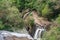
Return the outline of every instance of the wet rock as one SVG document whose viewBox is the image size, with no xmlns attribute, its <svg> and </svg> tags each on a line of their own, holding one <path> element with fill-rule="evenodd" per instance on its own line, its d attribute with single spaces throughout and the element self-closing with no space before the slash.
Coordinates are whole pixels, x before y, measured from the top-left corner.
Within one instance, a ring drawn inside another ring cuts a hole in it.
<svg viewBox="0 0 60 40">
<path fill-rule="evenodd" d="M 28 38 L 24 37 L 19 37 L 21 38 L 13 36 L 9 37 L 9 36 L 4 39 L 6 40 L 30 40 Z"/>
</svg>

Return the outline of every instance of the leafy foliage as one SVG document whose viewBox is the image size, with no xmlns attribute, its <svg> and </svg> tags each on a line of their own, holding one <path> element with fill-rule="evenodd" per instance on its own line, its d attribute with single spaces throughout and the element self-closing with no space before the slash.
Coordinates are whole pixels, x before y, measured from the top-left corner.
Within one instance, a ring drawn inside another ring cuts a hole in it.
<svg viewBox="0 0 60 40">
<path fill-rule="evenodd" d="M 60 32 L 60 27 L 52 27 L 51 30 L 45 33 L 42 39 L 45 40 L 60 40 L 60 34 L 59 30 Z"/>
<path fill-rule="evenodd" d="M 3 29 L 4 28 L 4 24 L 3 26 L 2 21 L 0 21 L 0 29 Z"/>
<path fill-rule="evenodd" d="M 22 16 L 24 15 L 20 12 L 23 12 L 23 10 L 28 9 L 32 11 L 36 10 L 39 15 L 40 16 L 45 17 L 50 20 L 53 21 L 50 19 L 57 19 L 55 21 L 59 26 L 60 24 L 60 16 L 58 16 L 60 13 L 60 1 L 58 0 L 0 0 L 0 30 L 3 30 L 1 29 L 6 30 L 12 30 L 12 28 L 17 28 L 21 29 L 22 28 L 26 26 L 24 25 L 28 26 L 27 25 L 30 27 L 33 27 L 34 23 L 34 19 L 32 17 L 27 19 L 26 22 L 22 17 L 21 19 L 21 14 Z M 60 27 L 58 26 L 56 27 L 52 27 L 50 31 L 46 32 L 43 36 L 44 37 L 43 40 L 60 40 Z M 33 16 L 31 13 L 30 16 Z"/>
<path fill-rule="evenodd" d="M 11 29 L 13 27 L 19 28 L 23 28 L 24 27 L 24 23 L 21 17 L 21 13 L 19 13 L 19 11 L 17 7 L 15 6 L 14 6 L 13 2 L 15 1 L 13 0 L 1 0 L 0 3 L 0 18 L 2 21 L 1 22 L 3 23 L 0 23 L 0 29 L 4 29 L 9 28 L 7 30 Z"/>
<path fill-rule="evenodd" d="M 60 14 L 59 17 L 54 21 L 57 22 L 59 25 L 60 23 Z"/>
<path fill-rule="evenodd" d="M 43 36 L 42 40 L 60 40 L 60 15 L 59 15 L 54 22 L 55 22 L 55 25 L 51 26 L 50 30 L 45 32 Z"/>
<path fill-rule="evenodd" d="M 42 11 L 42 16 L 45 16 L 45 18 L 48 14 L 49 16 L 49 14 L 51 11 L 52 10 L 48 8 L 48 5 L 46 5 Z"/>
</svg>

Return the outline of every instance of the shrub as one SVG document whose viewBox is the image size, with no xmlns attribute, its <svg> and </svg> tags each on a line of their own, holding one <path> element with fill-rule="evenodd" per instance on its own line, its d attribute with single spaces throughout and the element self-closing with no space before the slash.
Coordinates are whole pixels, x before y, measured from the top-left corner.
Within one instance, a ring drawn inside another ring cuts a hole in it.
<svg viewBox="0 0 60 40">
<path fill-rule="evenodd" d="M 42 16 L 46 17 L 48 15 L 50 15 L 48 14 L 52 11 L 51 10 L 48 6 L 47 4 L 42 11 Z"/>
<path fill-rule="evenodd" d="M 2 21 L 1 26 L 1 30 L 4 26 L 4 29 L 8 28 L 6 29 L 11 29 L 12 27 L 15 28 L 23 28 L 24 27 L 24 23 L 23 19 L 22 19 L 20 14 L 22 13 L 19 13 L 18 7 L 17 9 L 16 6 L 12 5 L 13 0 L 0 0 L 0 15 L 1 13 L 0 18 Z M 2 18 L 1 16 L 2 14 Z M 2 23 L 3 23 L 3 24 L 2 25 Z"/>
<path fill-rule="evenodd" d="M 55 21 L 56 23 L 60 24 L 60 14 L 56 19 Z"/>
<path fill-rule="evenodd" d="M 1 31 L 4 27 L 4 26 L 1 20 L 0 23 L 0 29 Z"/>
<path fill-rule="evenodd" d="M 21 17 L 21 13 L 19 13 L 19 10 L 15 7 L 14 6 L 9 8 L 8 9 L 8 13 L 6 15 L 6 19 L 5 17 L 6 21 L 9 21 L 5 23 L 7 23 L 6 26 L 8 24 L 12 27 L 23 28 L 24 24 L 23 19 Z"/>
<path fill-rule="evenodd" d="M 60 27 L 51 27 L 51 30 L 50 31 L 46 31 L 44 34 L 42 39 L 45 40 L 60 40 L 60 34 L 59 30 L 60 32 Z"/>
</svg>

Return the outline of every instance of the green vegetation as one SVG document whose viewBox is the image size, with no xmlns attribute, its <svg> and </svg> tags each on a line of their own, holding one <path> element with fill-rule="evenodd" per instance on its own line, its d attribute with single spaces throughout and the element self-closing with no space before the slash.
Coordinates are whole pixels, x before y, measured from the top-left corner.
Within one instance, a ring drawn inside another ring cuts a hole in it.
<svg viewBox="0 0 60 40">
<path fill-rule="evenodd" d="M 0 29 L 3 29 L 4 28 L 4 24 L 3 26 L 2 21 L 0 21 Z"/>
<path fill-rule="evenodd" d="M 60 40 L 60 15 L 59 15 L 54 22 L 55 23 L 57 24 L 53 25 L 53 23 L 50 28 L 50 30 L 45 32 L 42 38 L 42 40 Z"/>
<path fill-rule="evenodd" d="M 45 40 L 60 40 L 60 27 L 52 27 L 50 31 L 46 32 L 45 33 L 42 39 Z"/>
<path fill-rule="evenodd" d="M 59 24 L 60 24 L 60 14 L 55 21 Z"/>
<path fill-rule="evenodd" d="M 42 39 L 45 40 L 60 40 L 60 26 L 59 28 L 60 24 L 60 0 L 0 0 L 0 30 L 6 30 L 13 31 L 13 28 L 17 28 L 22 29 L 22 28 L 27 26 L 31 27 L 34 26 L 34 19 L 31 17 L 33 17 L 33 13 L 32 15 L 31 11 L 36 11 L 38 13 L 39 17 L 43 17 L 48 19 L 46 20 L 50 20 L 48 21 L 52 22 L 56 23 L 57 26 L 53 26 L 52 25 L 54 25 L 53 23 L 51 26 L 53 27 L 51 27 L 49 31 L 45 31 L 47 32 L 44 34 Z M 24 19 L 23 20 L 22 15 L 24 18 L 24 15 L 28 12 L 23 12 L 27 9 L 29 9 L 29 11 L 30 13 L 28 18 Z"/>
<path fill-rule="evenodd" d="M 5 29 L 6 30 L 7 29 L 8 30 L 12 28 L 13 27 L 19 28 L 23 28 L 24 24 L 22 17 L 21 19 L 21 14 L 16 6 L 13 5 L 13 0 L 1 0 L 0 3 L 0 20 L 2 20 L 0 24 L 0 29 Z M 3 25 L 4 25 L 4 26 L 3 27 Z"/>
</svg>

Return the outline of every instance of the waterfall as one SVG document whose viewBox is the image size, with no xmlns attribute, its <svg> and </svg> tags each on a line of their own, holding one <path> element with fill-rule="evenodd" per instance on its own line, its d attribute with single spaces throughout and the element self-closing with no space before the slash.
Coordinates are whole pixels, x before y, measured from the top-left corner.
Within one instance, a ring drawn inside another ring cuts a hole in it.
<svg viewBox="0 0 60 40">
<path fill-rule="evenodd" d="M 4 40 L 4 38 L 2 34 L 0 34 L 0 40 Z"/>
<path fill-rule="evenodd" d="M 41 36 L 42 31 L 44 31 L 44 29 L 42 28 L 37 28 L 36 33 L 35 31 L 34 39 L 37 40 L 39 39 L 40 40 Z M 39 35 L 40 37 L 38 37 Z"/>
<path fill-rule="evenodd" d="M 33 38 L 28 34 L 21 33 L 23 34 L 14 32 L 4 31 L 0 31 L 0 40 L 5 40 L 4 37 L 6 37 L 11 36 L 9 37 L 16 36 L 18 38 L 22 38 L 20 37 L 24 38 L 27 38 L 33 40 Z"/>
<path fill-rule="evenodd" d="M 23 34 L 14 32 L 4 31 L 0 31 L 0 40 L 5 40 L 4 37 L 9 36 L 13 36 L 20 37 L 24 37 L 22 38 L 27 37 L 28 39 L 35 40 L 40 40 L 41 36 L 41 32 L 45 30 L 42 28 L 37 28 L 33 38 L 28 34 Z M 40 37 L 39 38 L 39 36 L 40 36 Z"/>
</svg>

